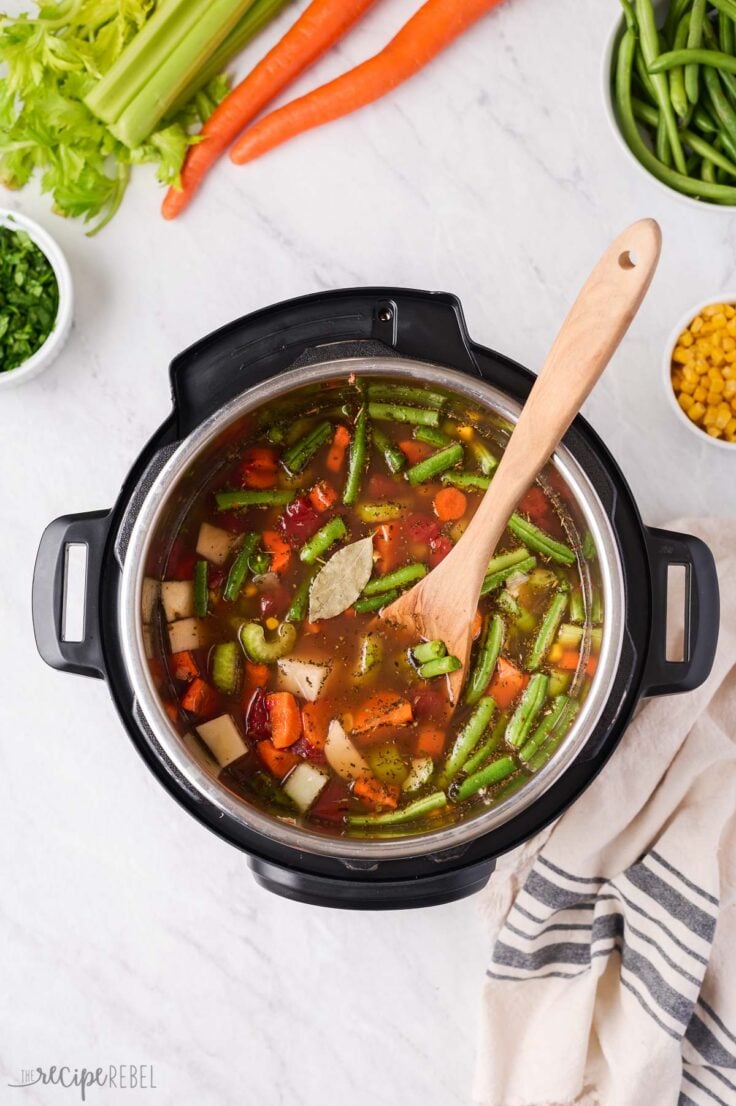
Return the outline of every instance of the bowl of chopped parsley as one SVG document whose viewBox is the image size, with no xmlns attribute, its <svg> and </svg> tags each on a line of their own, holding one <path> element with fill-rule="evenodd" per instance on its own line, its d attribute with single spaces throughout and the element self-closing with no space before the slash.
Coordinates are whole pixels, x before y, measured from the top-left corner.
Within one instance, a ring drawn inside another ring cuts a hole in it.
<svg viewBox="0 0 736 1106">
<path fill-rule="evenodd" d="M 60 248 L 51 236 L 32 220 L 18 213 L 0 210 L 0 389 L 26 381 L 47 368 L 58 355 L 68 336 L 72 319 L 72 281 L 67 262 Z"/>
</svg>

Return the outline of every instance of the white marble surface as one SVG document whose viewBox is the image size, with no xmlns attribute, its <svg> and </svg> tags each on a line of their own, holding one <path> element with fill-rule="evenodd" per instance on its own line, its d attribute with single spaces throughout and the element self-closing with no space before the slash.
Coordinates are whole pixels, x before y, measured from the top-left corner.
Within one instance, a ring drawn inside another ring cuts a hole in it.
<svg viewBox="0 0 736 1106">
<path fill-rule="evenodd" d="M 166 365 L 178 349 L 232 317 L 288 296 L 341 286 L 380 283 L 452 290 L 462 298 L 472 336 L 532 366 L 538 364 L 569 301 L 600 249 L 623 225 L 644 214 L 660 218 L 665 238 L 662 266 L 641 315 L 586 412 L 611 445 L 651 523 L 684 513 L 733 514 L 736 459 L 697 442 L 667 409 L 660 379 L 661 348 L 671 327 L 689 305 L 727 288 L 736 295 L 734 218 L 717 211 L 696 212 L 659 192 L 628 165 L 606 129 L 599 88 L 602 47 L 617 8 L 616 0 L 507 0 L 504 6 L 392 99 L 295 143 L 246 169 L 222 166 L 185 219 L 170 226 L 158 218 L 156 187 L 141 171 L 113 225 L 93 241 L 48 213 L 48 204 L 30 191 L 3 199 L 44 221 L 68 251 L 78 298 L 75 331 L 59 363 L 46 376 L 0 399 L 0 616 L 1 854 L 4 889 L 0 911 L 0 1101 L 46 1105 L 77 1100 L 74 1092 L 5 1089 L 21 1068 L 41 1064 L 153 1063 L 159 1103 L 207 1106 L 322 1106 L 333 1103 L 461 1106 L 470 1101 L 479 987 L 487 951 L 477 900 L 417 913 L 349 914 L 290 905 L 256 888 L 241 856 L 202 829 L 170 800 L 149 775 L 121 729 L 103 683 L 57 674 L 40 662 L 33 644 L 29 605 L 32 564 L 41 529 L 58 514 L 110 506 L 133 458 L 169 409 Z M 377 49 L 416 5 L 405 0 L 381 0 L 361 27 L 299 86 L 331 76 Z M 88 1101 L 108 1105 L 126 1095 L 91 1090 Z M 252 60 L 279 31 L 274 26 L 248 54 Z"/>
</svg>

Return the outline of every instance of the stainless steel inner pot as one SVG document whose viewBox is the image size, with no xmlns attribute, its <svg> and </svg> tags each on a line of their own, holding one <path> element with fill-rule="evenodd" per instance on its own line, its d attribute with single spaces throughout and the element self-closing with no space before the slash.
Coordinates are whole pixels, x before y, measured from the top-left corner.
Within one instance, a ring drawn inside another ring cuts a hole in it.
<svg viewBox="0 0 736 1106">
<path fill-rule="evenodd" d="M 515 424 L 521 405 L 479 378 L 425 362 L 389 357 L 367 357 L 326 361 L 282 373 L 251 388 L 219 410 L 183 440 L 149 484 L 127 532 L 128 541 L 123 556 L 119 611 L 124 658 L 138 709 L 154 737 L 178 771 L 196 791 L 222 811 L 252 831 L 301 852 L 357 861 L 390 860 L 449 851 L 489 832 L 532 805 L 574 761 L 596 725 L 608 699 L 620 657 L 625 620 L 623 579 L 617 546 L 609 520 L 586 473 L 563 445 L 558 449 L 551 460 L 575 496 L 579 511 L 596 542 L 603 593 L 605 618 L 600 659 L 591 688 L 571 730 L 551 759 L 526 785 L 499 804 L 450 826 L 431 832 L 381 840 L 348 839 L 325 835 L 264 814 L 222 786 L 195 742 L 185 742 L 168 720 L 152 681 L 146 659 L 140 614 L 142 582 L 150 546 L 177 489 L 218 437 L 235 421 L 276 398 L 305 386 L 343 380 L 350 374 L 398 377 L 410 382 L 444 387 Z"/>
</svg>

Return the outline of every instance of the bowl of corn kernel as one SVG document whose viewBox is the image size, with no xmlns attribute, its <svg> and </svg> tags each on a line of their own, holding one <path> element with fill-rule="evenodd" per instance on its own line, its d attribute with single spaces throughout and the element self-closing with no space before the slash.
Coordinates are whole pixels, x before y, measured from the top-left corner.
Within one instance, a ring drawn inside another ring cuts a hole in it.
<svg viewBox="0 0 736 1106">
<path fill-rule="evenodd" d="M 676 329 L 668 345 L 665 360 L 665 384 L 673 406 L 678 415 L 692 431 L 720 447 L 736 450 L 736 300 L 712 300 L 689 312 Z"/>
</svg>

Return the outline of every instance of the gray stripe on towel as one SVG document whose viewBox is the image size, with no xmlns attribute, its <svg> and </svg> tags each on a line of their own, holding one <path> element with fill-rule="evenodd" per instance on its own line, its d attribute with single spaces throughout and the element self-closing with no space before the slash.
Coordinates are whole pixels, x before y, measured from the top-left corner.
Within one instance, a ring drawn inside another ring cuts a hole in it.
<svg viewBox="0 0 736 1106">
<path fill-rule="evenodd" d="M 727 1102 L 721 1098 L 692 1076 L 687 1070 L 683 1069 L 683 1078 L 686 1079 L 701 1090 L 720 1106 L 730 1106 Z"/>
<path fill-rule="evenodd" d="M 693 1013 L 687 1028 L 685 1037 L 709 1063 L 722 1067 L 736 1068 L 736 1055 L 724 1048 L 712 1032 L 697 1015 L 697 1013 Z"/>
<path fill-rule="evenodd" d="M 607 882 L 606 878 L 600 877 L 582 877 L 570 874 L 552 863 L 543 856 L 539 855 L 538 861 L 552 871 L 561 876 L 568 881 L 582 883 L 591 883 L 599 885 Z"/>
<path fill-rule="evenodd" d="M 682 883 L 690 889 L 696 892 L 712 904 L 717 907 L 719 906 L 719 899 L 707 892 L 689 879 L 656 851 L 650 850 L 649 855 L 672 874 L 679 878 Z"/>
<path fill-rule="evenodd" d="M 715 929 L 715 917 L 705 912 L 673 888 L 660 877 L 640 863 L 626 870 L 625 875 L 632 884 L 656 902 L 672 916 L 703 940 L 711 942 Z"/>
</svg>

